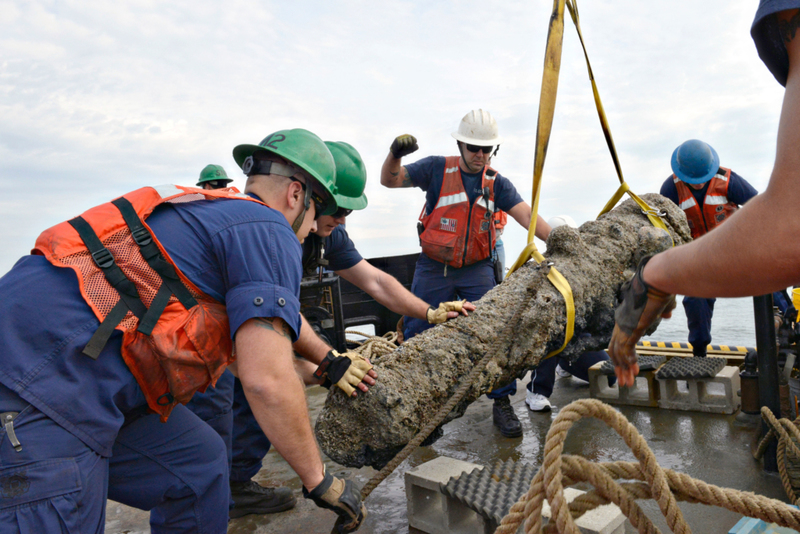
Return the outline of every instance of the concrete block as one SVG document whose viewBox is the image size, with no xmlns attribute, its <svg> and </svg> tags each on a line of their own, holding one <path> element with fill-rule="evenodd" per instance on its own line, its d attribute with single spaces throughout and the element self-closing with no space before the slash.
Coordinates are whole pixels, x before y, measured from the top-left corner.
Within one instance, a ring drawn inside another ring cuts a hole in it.
<svg viewBox="0 0 800 534">
<path fill-rule="evenodd" d="M 612 404 L 618 404 L 651 407 L 658 407 L 659 391 L 655 376 L 655 371 L 651 370 L 640 372 L 635 381 L 633 386 L 627 387 L 620 387 L 616 384 L 612 387 L 608 386 L 607 375 L 599 371 L 604 362 L 599 362 L 588 370 L 591 397 Z"/>
<path fill-rule="evenodd" d="M 405 483 L 409 526 L 430 534 L 447 534 L 451 533 L 468 534 L 477 534 L 487 532 L 486 522 L 481 516 L 455 499 L 446 498 L 439 489 L 439 483 L 446 484 L 451 477 L 457 477 L 464 473 L 483 468 L 483 466 L 445 457 L 439 457 L 405 472 Z"/>
<path fill-rule="evenodd" d="M 738 394 L 740 387 L 739 371 L 737 367 L 731 366 L 726 366 L 712 379 L 690 379 L 686 380 L 666 379 L 658 379 L 660 395 L 658 406 L 662 408 L 713 413 L 731 414 L 738 410 L 741 404 Z M 685 384 L 686 392 L 680 385 Z"/>
<path fill-rule="evenodd" d="M 430 534 L 489 534 L 494 532 L 497 526 L 494 520 L 486 519 L 456 499 L 445 496 L 439 489 L 439 483 L 446 484 L 451 477 L 482 468 L 482 466 L 440 456 L 407 472 L 405 476 L 409 526 Z M 576 523 L 583 534 L 624 534 L 625 516 L 616 505 L 610 504 L 598 508 L 582 516 Z M 565 496 L 570 502 L 584 492 L 573 488 L 565 488 Z M 543 507 L 543 518 L 550 519 L 550 507 L 546 502 Z M 524 525 L 520 525 L 519 533 L 524 531 Z"/>
</svg>

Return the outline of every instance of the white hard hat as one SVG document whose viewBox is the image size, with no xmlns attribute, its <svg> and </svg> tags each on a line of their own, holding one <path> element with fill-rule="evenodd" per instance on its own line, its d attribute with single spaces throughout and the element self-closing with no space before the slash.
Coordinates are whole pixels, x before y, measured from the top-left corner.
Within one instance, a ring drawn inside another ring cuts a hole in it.
<svg viewBox="0 0 800 534">
<path fill-rule="evenodd" d="M 562 215 L 553 217 L 547 221 L 551 228 L 555 228 L 560 226 L 567 225 L 573 228 L 578 228 L 578 226 L 575 222 L 570 216 L 566 215 Z"/>
<path fill-rule="evenodd" d="M 489 112 L 479 109 L 473 110 L 463 117 L 458 127 L 458 131 L 451 134 L 456 140 L 469 144 L 484 146 L 492 146 L 502 144 L 502 139 L 498 134 L 498 127 L 496 122 Z"/>
</svg>

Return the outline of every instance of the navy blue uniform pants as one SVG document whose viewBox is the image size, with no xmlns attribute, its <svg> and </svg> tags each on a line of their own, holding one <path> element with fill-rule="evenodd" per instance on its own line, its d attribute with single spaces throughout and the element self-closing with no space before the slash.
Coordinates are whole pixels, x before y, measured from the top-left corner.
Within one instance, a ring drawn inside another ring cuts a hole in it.
<svg viewBox="0 0 800 534">
<path fill-rule="evenodd" d="M 711 343 L 711 325 L 714 309 L 715 299 L 710 299 L 690 297 L 683 297 L 683 305 L 687 318 L 689 333 L 688 342 L 692 344 L 694 354 L 705 354 L 707 345 Z"/>
<path fill-rule="evenodd" d="M 549 398 L 552 394 L 556 376 L 556 367 L 560 364 L 562 369 L 583 380 L 588 381 L 588 369 L 599 362 L 608 360 L 610 359 L 605 351 L 590 351 L 580 355 L 576 361 L 571 362 L 567 359 L 556 356 L 541 361 L 537 367 L 532 370 L 532 377 L 526 389 Z M 616 377 L 610 377 L 609 386 L 616 382 Z"/>
<path fill-rule="evenodd" d="M 0 412 L 19 412 L 12 424 L 22 450 L 16 451 L 4 427 L 0 427 L 0 531 L 7 533 L 87 533 L 104 531 L 106 499 L 110 499 L 151 512 L 151 530 L 154 534 L 191 532 L 217 534 L 227 532 L 229 492 L 228 472 L 223 443 L 215 432 L 183 406 L 177 406 L 166 424 L 156 415 L 145 415 L 131 420 L 120 429 L 110 458 L 102 457 L 69 432 L 7 388 L 0 386 Z"/>
</svg>

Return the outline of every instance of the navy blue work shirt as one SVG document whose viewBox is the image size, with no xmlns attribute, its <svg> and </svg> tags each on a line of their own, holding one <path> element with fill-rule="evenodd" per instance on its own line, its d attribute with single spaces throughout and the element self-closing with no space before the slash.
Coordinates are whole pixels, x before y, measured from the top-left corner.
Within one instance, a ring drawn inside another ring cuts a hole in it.
<svg viewBox="0 0 800 534">
<path fill-rule="evenodd" d="M 144 395 L 121 357 L 121 333 L 116 331 L 96 361 L 80 353 L 99 325 L 99 321 L 81 296 L 76 275 L 71 269 L 54 267 L 42 256 L 31 255 L 22 258 L 0 281 L 0 381 L 77 437 L 102 456 L 110 457 L 114 440 L 127 415 L 147 407 Z M 202 290 L 227 305 L 232 335 L 247 319 L 257 317 L 281 317 L 291 328 L 295 340 L 300 329 L 299 298 L 301 246 L 282 213 L 257 203 L 241 200 L 213 200 L 160 206 L 147 221 L 178 267 Z"/>
<path fill-rule="evenodd" d="M 338 271 L 348 269 L 359 263 L 363 258 L 357 250 L 354 244 L 347 233 L 344 225 L 340 225 L 335 228 L 329 236 L 325 238 L 325 251 L 324 258 L 329 262 L 327 269 L 333 271 Z M 304 255 L 306 250 L 304 247 Z"/>
<path fill-rule="evenodd" d="M 431 214 L 438 200 L 443 182 L 445 162 L 446 158 L 442 156 L 430 156 L 405 166 L 413 185 L 426 191 L 426 212 Z M 508 212 L 515 206 L 523 201 L 513 184 L 499 173 L 495 176 L 494 193 L 494 200 L 496 209 Z M 481 180 L 482 172 L 476 173 L 466 173 L 461 169 L 462 182 L 471 205 L 483 193 Z"/>
</svg>

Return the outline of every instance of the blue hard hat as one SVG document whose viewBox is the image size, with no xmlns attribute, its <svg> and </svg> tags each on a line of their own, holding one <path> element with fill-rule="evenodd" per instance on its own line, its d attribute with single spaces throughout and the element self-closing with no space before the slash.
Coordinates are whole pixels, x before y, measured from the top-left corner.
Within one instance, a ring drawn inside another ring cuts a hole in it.
<svg viewBox="0 0 800 534">
<path fill-rule="evenodd" d="M 688 140 L 676 148 L 672 155 L 671 166 L 674 173 L 681 181 L 692 184 L 700 184 L 708 182 L 718 171 L 720 162 L 718 154 L 709 144 L 699 140 Z"/>
</svg>

